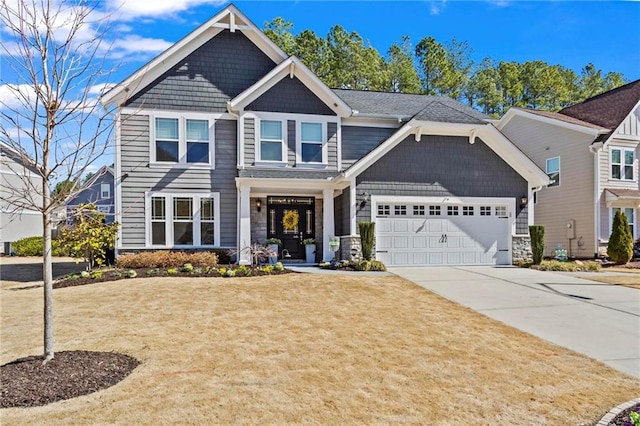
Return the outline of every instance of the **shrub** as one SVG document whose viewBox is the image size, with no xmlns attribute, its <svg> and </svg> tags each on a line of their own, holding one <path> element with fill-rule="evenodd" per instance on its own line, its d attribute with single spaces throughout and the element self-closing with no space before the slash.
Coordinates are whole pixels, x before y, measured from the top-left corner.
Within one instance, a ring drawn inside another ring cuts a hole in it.
<svg viewBox="0 0 640 426">
<path fill-rule="evenodd" d="M 42 236 L 35 236 L 33 237 L 27 237 L 12 243 L 12 249 L 17 256 L 43 256 L 43 250 L 44 244 Z M 64 256 L 67 254 L 64 249 L 60 247 L 58 241 L 52 239 L 52 252 L 53 256 Z"/>
<path fill-rule="evenodd" d="M 359 222 L 359 229 L 361 241 L 362 251 L 362 255 L 365 260 L 371 260 L 373 252 L 374 245 L 375 229 L 375 223 L 371 222 Z"/>
<path fill-rule="evenodd" d="M 90 277 L 90 273 L 87 271 L 81 271 L 80 276 L 83 278 L 88 278 Z"/>
<path fill-rule="evenodd" d="M 102 271 L 95 271 L 90 274 L 91 278 L 95 279 L 99 279 L 102 278 L 103 274 Z"/>
<path fill-rule="evenodd" d="M 148 269 L 146 272 L 146 275 L 150 276 L 155 274 L 158 273 L 158 270 L 153 268 L 152 269 Z"/>
<path fill-rule="evenodd" d="M 168 268 L 167 270 L 167 274 L 172 275 L 174 275 L 178 273 L 178 269 L 176 268 Z"/>
<path fill-rule="evenodd" d="M 631 259 L 633 252 L 633 240 L 628 222 L 626 216 L 621 211 L 617 211 L 614 217 L 612 228 L 612 232 L 609 239 L 607 250 L 607 255 L 617 264 L 626 264 Z"/>
<path fill-rule="evenodd" d="M 386 267 L 381 261 L 375 260 L 362 260 L 353 265 L 354 269 L 361 271 L 386 271 Z"/>
<path fill-rule="evenodd" d="M 276 271 L 284 271 L 285 268 L 284 267 L 282 263 L 283 262 L 277 262 L 274 266 L 273 264 L 274 268 L 272 268 Z"/>
<path fill-rule="evenodd" d="M 202 267 L 213 266 L 218 265 L 218 257 L 216 253 L 212 252 L 196 252 L 192 253 L 163 251 L 156 251 L 154 252 L 142 252 L 131 254 L 124 254 L 118 257 L 117 263 L 118 267 L 125 268 L 181 268 L 186 264 Z"/>
<path fill-rule="evenodd" d="M 124 275 L 128 278 L 133 278 L 137 277 L 137 272 L 135 270 L 131 269 L 132 270 L 127 270 Z"/>
<path fill-rule="evenodd" d="M 236 270 L 236 274 L 238 275 L 251 276 L 252 272 L 251 269 L 244 265 L 240 265 Z"/>
<path fill-rule="evenodd" d="M 115 271 L 111 273 L 111 277 L 115 278 L 117 279 L 122 277 L 122 273 L 118 271 Z"/>
<path fill-rule="evenodd" d="M 532 225 L 528 227 L 531 239 L 531 245 L 533 256 L 533 264 L 539 265 L 542 262 L 544 253 L 544 227 L 539 225 Z"/>
<path fill-rule="evenodd" d="M 192 264 L 188 263 L 185 263 L 183 266 L 182 271 L 185 272 L 192 272 L 194 268 Z"/>
<path fill-rule="evenodd" d="M 260 268 L 260 271 L 266 274 L 271 274 L 273 270 L 273 265 L 267 265 Z"/>
</svg>

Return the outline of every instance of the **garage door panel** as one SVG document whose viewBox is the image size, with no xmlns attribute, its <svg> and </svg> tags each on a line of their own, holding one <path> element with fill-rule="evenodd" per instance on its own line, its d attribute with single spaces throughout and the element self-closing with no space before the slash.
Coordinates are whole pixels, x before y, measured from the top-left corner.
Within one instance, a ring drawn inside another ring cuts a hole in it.
<svg viewBox="0 0 640 426">
<path fill-rule="evenodd" d="M 376 241 L 376 248 L 379 250 L 387 250 L 392 248 L 392 237 L 390 236 L 377 236 Z"/>
<path fill-rule="evenodd" d="M 412 247 L 416 249 L 423 249 L 427 248 L 427 237 L 425 236 L 420 235 L 418 236 L 413 236 L 412 239 Z"/>
<path fill-rule="evenodd" d="M 397 253 L 393 253 L 392 257 L 393 259 L 393 264 L 400 265 L 409 265 L 409 253 L 405 252 L 399 252 Z"/>
<path fill-rule="evenodd" d="M 426 232 L 427 228 L 427 220 L 425 219 L 421 219 L 419 220 L 412 220 L 411 223 L 411 228 L 414 234 Z"/>
<path fill-rule="evenodd" d="M 441 252 L 429 252 L 428 255 L 428 260 L 427 264 L 432 265 L 442 265 L 444 264 L 444 260 L 443 253 Z"/>
<path fill-rule="evenodd" d="M 411 264 L 414 265 L 423 265 L 428 264 L 427 252 L 413 252 L 412 255 L 412 260 Z"/>
<path fill-rule="evenodd" d="M 393 222 L 393 232 L 408 232 L 408 226 L 409 224 L 407 219 L 398 219 Z"/>
<path fill-rule="evenodd" d="M 396 236 L 394 237 L 393 238 L 393 247 L 391 248 L 398 249 L 408 249 L 409 247 L 409 237 L 407 236 Z"/>
<path fill-rule="evenodd" d="M 392 232 L 393 228 L 392 229 L 393 223 L 391 220 L 387 219 L 381 219 L 376 222 L 376 230 L 382 233 L 388 232 Z"/>
<path fill-rule="evenodd" d="M 443 230 L 443 222 L 442 220 L 434 219 L 429 219 L 427 223 L 427 231 L 431 233 L 432 232 L 442 232 Z"/>
</svg>

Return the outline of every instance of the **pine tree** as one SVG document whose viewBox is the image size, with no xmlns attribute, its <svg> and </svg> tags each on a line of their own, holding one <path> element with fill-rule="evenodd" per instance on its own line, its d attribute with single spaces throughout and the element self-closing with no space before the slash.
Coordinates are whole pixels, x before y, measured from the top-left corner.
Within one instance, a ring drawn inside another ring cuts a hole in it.
<svg viewBox="0 0 640 426">
<path fill-rule="evenodd" d="M 617 264 L 626 264 L 631 259 L 633 252 L 633 239 L 629 225 L 626 216 L 621 211 L 617 211 L 614 217 L 612 228 L 612 232 L 609 239 L 607 250 L 608 256 Z"/>
</svg>

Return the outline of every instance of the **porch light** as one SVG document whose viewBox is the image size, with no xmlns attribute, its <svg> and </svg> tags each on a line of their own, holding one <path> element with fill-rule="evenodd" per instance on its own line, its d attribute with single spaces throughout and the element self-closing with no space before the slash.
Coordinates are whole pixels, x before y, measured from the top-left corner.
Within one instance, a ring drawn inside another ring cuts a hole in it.
<svg viewBox="0 0 640 426">
<path fill-rule="evenodd" d="M 527 196 L 522 195 L 520 202 L 520 206 L 523 208 L 527 205 L 528 201 L 528 200 Z"/>
<path fill-rule="evenodd" d="M 261 210 L 261 201 L 262 200 L 258 199 L 256 201 L 256 207 L 258 212 L 262 211 Z"/>
</svg>

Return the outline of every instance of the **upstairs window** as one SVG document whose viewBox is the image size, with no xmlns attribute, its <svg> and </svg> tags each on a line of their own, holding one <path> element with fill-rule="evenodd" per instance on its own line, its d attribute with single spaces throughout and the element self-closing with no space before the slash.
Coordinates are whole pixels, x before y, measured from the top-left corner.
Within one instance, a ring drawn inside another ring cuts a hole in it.
<svg viewBox="0 0 640 426">
<path fill-rule="evenodd" d="M 283 151 L 284 142 L 283 135 L 283 122 L 274 120 L 260 120 L 260 138 L 259 147 L 260 149 L 259 160 L 264 161 L 281 162 L 285 161 Z"/>
<path fill-rule="evenodd" d="M 611 148 L 611 179 L 627 180 L 631 181 L 634 180 L 634 153 L 633 149 Z"/>
<path fill-rule="evenodd" d="M 110 184 L 106 183 L 102 183 L 100 187 L 101 189 L 100 193 L 102 199 L 110 198 Z"/>
<path fill-rule="evenodd" d="M 317 163 L 319 164 L 326 163 L 324 143 L 325 139 L 325 131 L 323 123 L 307 122 L 300 122 L 298 131 L 299 135 L 299 143 L 297 148 L 299 153 L 299 160 L 303 163 Z"/>
<path fill-rule="evenodd" d="M 184 165 L 208 165 L 213 165 L 213 120 L 187 117 L 156 117 L 152 119 L 151 136 L 152 141 L 151 154 L 151 164 Z"/>
<path fill-rule="evenodd" d="M 546 172 L 551 182 L 547 187 L 555 187 L 560 185 L 560 157 L 555 157 L 546 160 Z"/>
</svg>

